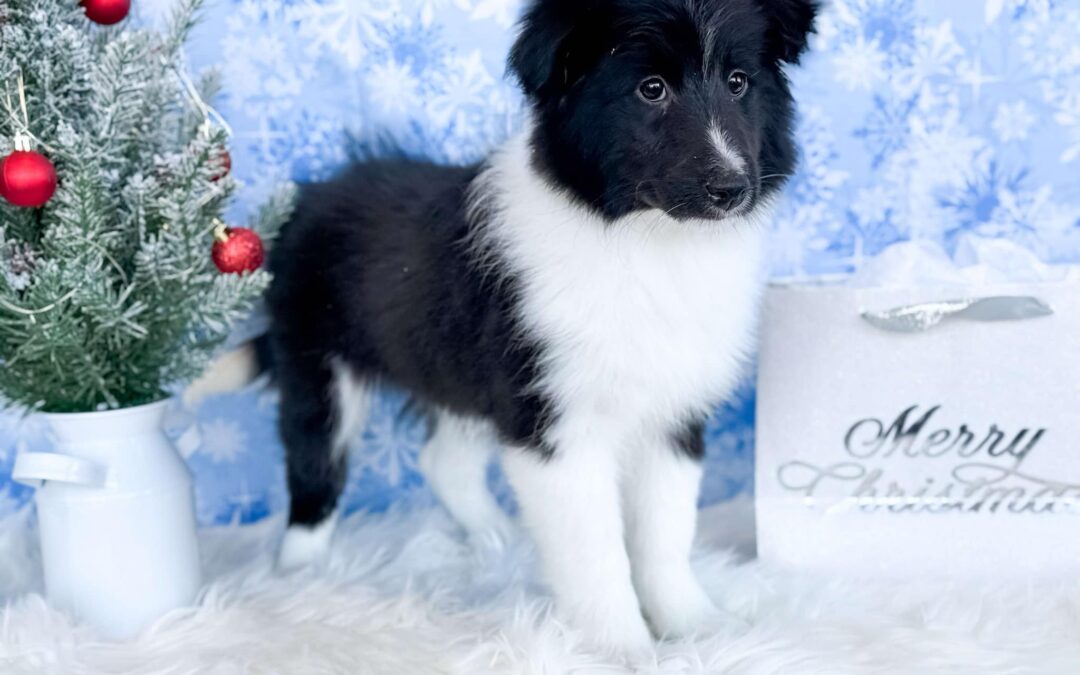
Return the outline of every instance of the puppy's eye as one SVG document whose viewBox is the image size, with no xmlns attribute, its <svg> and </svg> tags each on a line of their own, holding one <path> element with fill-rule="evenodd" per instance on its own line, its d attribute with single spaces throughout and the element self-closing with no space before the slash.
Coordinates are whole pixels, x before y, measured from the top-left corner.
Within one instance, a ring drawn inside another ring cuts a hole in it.
<svg viewBox="0 0 1080 675">
<path fill-rule="evenodd" d="M 651 77 L 642 81 L 639 86 L 638 92 L 642 99 L 651 103 L 656 103 L 664 100 L 667 96 L 667 86 L 663 79 L 659 77 Z"/>
<path fill-rule="evenodd" d="M 740 97 L 745 94 L 749 86 L 749 77 L 744 71 L 736 70 L 729 75 L 727 82 L 728 89 L 733 96 Z"/>
</svg>

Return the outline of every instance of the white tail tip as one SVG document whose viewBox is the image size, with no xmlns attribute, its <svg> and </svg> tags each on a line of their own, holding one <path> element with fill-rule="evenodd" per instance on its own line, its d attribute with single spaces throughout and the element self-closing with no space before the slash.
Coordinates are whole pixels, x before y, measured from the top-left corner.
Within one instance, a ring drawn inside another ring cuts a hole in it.
<svg viewBox="0 0 1080 675">
<path fill-rule="evenodd" d="M 182 396 L 183 403 L 188 407 L 194 407 L 209 396 L 238 390 L 251 383 L 260 374 L 254 344 L 249 342 L 236 349 L 224 353 L 212 361 L 204 373 L 187 387 Z"/>
</svg>

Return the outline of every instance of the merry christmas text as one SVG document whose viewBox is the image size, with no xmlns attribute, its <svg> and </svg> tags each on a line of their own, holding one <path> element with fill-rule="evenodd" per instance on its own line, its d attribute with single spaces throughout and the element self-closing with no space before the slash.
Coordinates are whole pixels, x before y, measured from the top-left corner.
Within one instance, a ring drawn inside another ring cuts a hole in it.
<svg viewBox="0 0 1080 675">
<path fill-rule="evenodd" d="M 1080 513 L 1080 485 L 1023 471 L 1022 466 L 1047 433 L 1046 428 L 1023 428 L 1011 433 L 995 424 L 981 430 L 965 424 L 935 428 L 930 424 L 942 408 L 938 404 L 922 411 L 914 404 L 890 420 L 871 417 L 853 423 L 843 437 L 844 460 L 829 465 L 796 459 L 779 466 L 777 477 L 783 489 L 800 494 L 807 505 L 838 510 L 850 508 L 869 511 L 941 513 L 945 512 Z M 898 463 L 925 465 L 925 471 L 905 471 L 904 485 L 888 473 L 897 471 Z"/>
</svg>

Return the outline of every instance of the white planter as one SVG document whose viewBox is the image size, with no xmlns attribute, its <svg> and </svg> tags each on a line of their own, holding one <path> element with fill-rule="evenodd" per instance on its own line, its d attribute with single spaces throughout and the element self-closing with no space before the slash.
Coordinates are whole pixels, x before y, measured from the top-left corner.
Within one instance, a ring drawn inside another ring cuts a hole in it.
<svg viewBox="0 0 1080 675">
<path fill-rule="evenodd" d="M 167 401 L 115 411 L 45 415 L 56 440 L 55 453 L 22 453 L 16 458 L 13 479 L 38 487 L 36 498 L 46 590 L 50 603 L 92 623 L 109 639 L 131 638 L 167 610 L 191 604 L 202 582 L 196 536 L 192 481 L 187 467 L 160 428 Z"/>
</svg>

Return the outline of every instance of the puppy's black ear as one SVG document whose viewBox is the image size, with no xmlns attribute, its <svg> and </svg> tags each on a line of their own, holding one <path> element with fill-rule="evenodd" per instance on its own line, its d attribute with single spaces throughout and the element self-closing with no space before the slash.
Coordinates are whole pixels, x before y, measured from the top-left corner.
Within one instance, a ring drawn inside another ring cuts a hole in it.
<svg viewBox="0 0 1080 675">
<path fill-rule="evenodd" d="M 519 34 L 509 54 L 508 68 L 517 77 L 526 95 L 533 99 L 562 90 L 578 80 L 589 62 L 588 55 L 603 39 L 601 29 L 589 29 L 596 26 L 599 13 L 599 0 L 533 0 L 526 10 L 519 24 Z M 592 39 L 587 42 L 573 39 L 578 35 L 592 34 Z"/>
<path fill-rule="evenodd" d="M 764 10 L 768 23 L 766 38 L 768 52 L 772 58 L 795 64 L 806 49 L 809 35 L 814 29 L 814 20 L 818 12 L 820 4 L 818 0 L 759 0 Z"/>
</svg>

